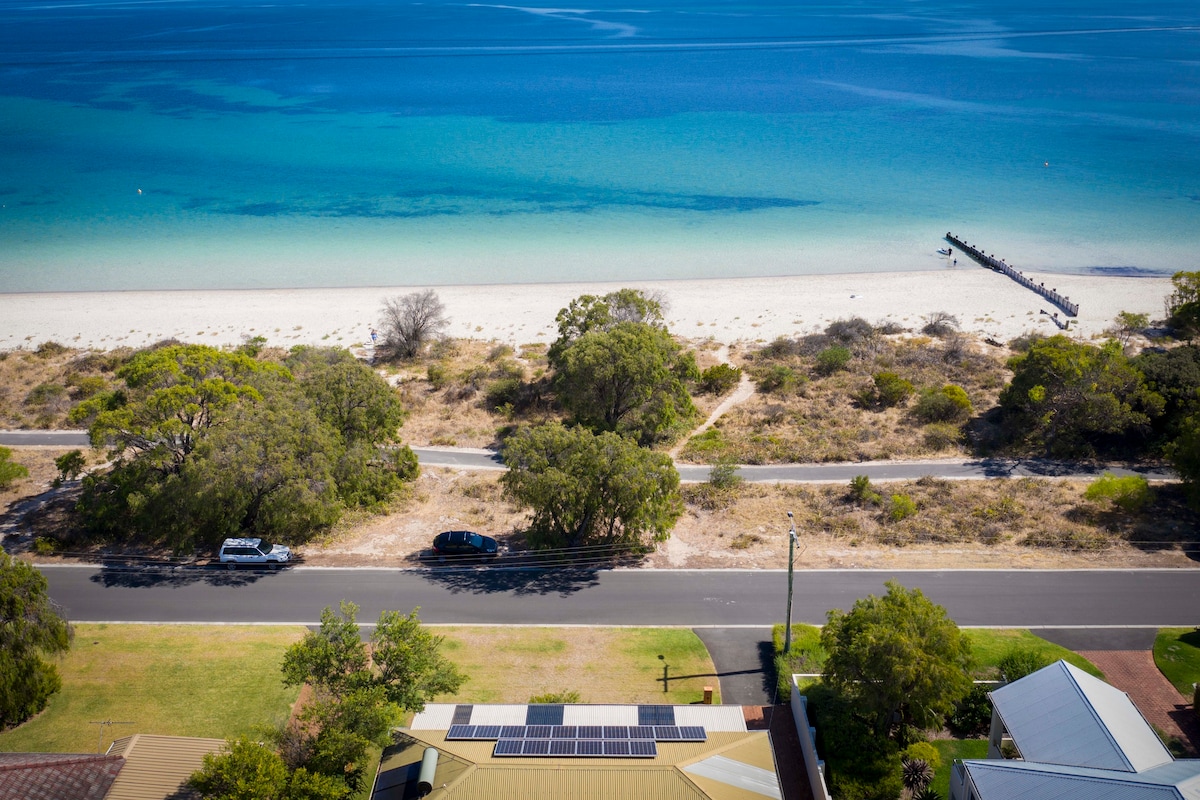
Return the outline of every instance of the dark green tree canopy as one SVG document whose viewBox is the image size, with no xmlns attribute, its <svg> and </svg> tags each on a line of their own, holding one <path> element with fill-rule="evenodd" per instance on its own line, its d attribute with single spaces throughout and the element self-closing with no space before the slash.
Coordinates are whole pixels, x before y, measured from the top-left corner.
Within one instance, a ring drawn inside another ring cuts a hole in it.
<svg viewBox="0 0 1200 800">
<path fill-rule="evenodd" d="M 1034 343 L 1028 352 L 1010 359 L 1009 364 L 1015 375 L 1000 396 L 1005 428 L 1014 439 L 1023 440 L 1055 456 L 1091 455 L 1095 450 L 1116 449 L 1127 437 L 1142 436 L 1149 432 L 1152 420 L 1162 413 L 1163 398 L 1146 387 L 1142 374 L 1132 365 L 1117 342 L 1111 341 L 1100 347 L 1075 342 L 1061 334 Z"/>
<path fill-rule="evenodd" d="M 929 601 L 919 589 L 908 589 L 891 580 L 883 597 L 870 596 L 856 602 L 851 611 L 831 610 L 820 641 L 829 654 L 825 667 L 825 682 L 836 691 L 849 698 L 877 736 L 887 736 L 893 729 L 896 718 L 901 725 L 936 726 L 972 688 L 970 643 L 961 636 L 958 628 L 947 616 L 944 608 Z"/>
<path fill-rule="evenodd" d="M 46 660 L 69 650 L 73 630 L 49 598 L 45 577 L 32 566 L 0 550 L 0 730 L 19 724 L 43 709 L 51 695 L 59 690 L 61 682 L 54 665 Z"/>
<path fill-rule="evenodd" d="M 582 427 L 568 428 L 554 423 L 520 430 L 506 442 L 503 453 L 508 470 L 501 480 L 507 495 L 517 503 L 532 510 L 530 541 L 541 547 L 558 548 L 598 544 L 635 545 L 647 538 L 665 539 L 683 511 L 678 474 L 669 456 L 638 447 L 635 443 L 611 432 L 594 434 Z"/>
<path fill-rule="evenodd" d="M 551 363 L 555 363 L 563 350 L 580 337 L 591 331 L 604 331 L 624 322 L 639 323 L 666 330 L 661 301 L 636 290 L 625 288 L 600 297 L 593 295 L 583 295 L 571 301 L 568 307 L 560 310 L 556 318 L 559 336 L 549 349 L 548 356 Z"/>
<path fill-rule="evenodd" d="M 407 447 L 391 447 L 404 414 L 395 392 L 380 376 L 342 350 L 300 347 L 288 360 L 288 365 L 254 360 L 247 350 L 228 352 L 198 345 L 175 345 L 137 354 L 117 372 L 127 383 L 124 389 L 95 397 L 80 407 L 77 419 L 90 419 L 93 443 L 112 442 L 116 459 L 109 473 L 85 475 L 80 506 L 86 526 L 97 536 L 116 539 L 149 537 L 183 551 L 241 534 L 298 542 L 335 523 L 346 506 L 379 507 L 416 473 L 415 458 Z"/>
<path fill-rule="evenodd" d="M 15 462 L 11 461 L 12 452 L 10 448 L 0 446 L 0 489 L 6 488 L 18 479 L 28 476 L 28 469 L 24 466 Z"/>
</svg>

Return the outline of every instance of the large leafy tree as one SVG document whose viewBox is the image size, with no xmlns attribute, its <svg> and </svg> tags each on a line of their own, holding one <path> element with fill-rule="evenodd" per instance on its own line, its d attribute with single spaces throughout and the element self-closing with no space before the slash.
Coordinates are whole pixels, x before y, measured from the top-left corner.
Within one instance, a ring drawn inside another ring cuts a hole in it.
<svg viewBox="0 0 1200 800">
<path fill-rule="evenodd" d="M 0 730 L 20 723 L 42 710 L 51 696 L 62 687 L 55 665 L 46 660 L 69 650 L 73 630 L 49 598 L 45 577 L 32 566 L 0 550 Z"/>
<path fill-rule="evenodd" d="M 877 736 L 886 737 L 899 725 L 937 726 L 972 686 L 970 675 L 971 657 L 969 642 L 961 636 L 958 628 L 948 617 L 944 608 L 929 601 L 919 589 L 908 589 L 893 581 L 888 581 L 886 596 L 861 598 L 848 613 L 837 609 L 830 611 L 820 641 L 829 654 L 825 666 L 825 682 L 844 697 L 850 698 L 856 712 Z"/>
<path fill-rule="evenodd" d="M 359 788 L 366 766 L 365 757 L 372 745 L 386 745 L 388 732 L 404 711 L 420 711 L 431 697 L 457 691 L 465 677 L 438 652 L 443 639 L 421 629 L 416 610 L 406 616 L 391 610 L 382 612 L 368 647 L 361 638 L 355 604 L 343 601 L 338 612 L 326 607 L 322 613 L 320 628 L 287 650 L 281 670 L 287 685 L 310 684 L 315 696 L 302 713 L 301 723 L 280 731 L 279 740 L 291 765 L 338 778 L 352 789 Z"/>
<path fill-rule="evenodd" d="M 578 423 L 596 431 L 616 431 L 649 443 L 669 437 L 696 413 L 685 384 L 700 377 L 693 358 L 674 341 L 663 323 L 660 303 L 634 290 L 625 289 L 600 297 L 584 294 L 558 313 L 559 336 L 547 354 L 555 370 L 554 387 L 562 403 Z"/>
<path fill-rule="evenodd" d="M 679 476 L 669 456 L 644 449 L 632 441 L 611 432 L 595 434 L 582 427 L 565 428 L 557 422 L 519 431 L 507 440 L 503 453 L 508 469 L 501 481 L 509 498 L 533 511 L 529 541 L 541 547 L 575 547 L 595 544 L 634 545 L 646 538 L 665 539 L 682 513 Z"/>
<path fill-rule="evenodd" d="M 200 345 L 175 345 L 136 354 L 118 373 L 125 387 L 91 399 L 77 410 L 76 420 L 90 420 L 93 443 L 111 445 L 115 461 L 110 472 L 85 476 L 80 507 L 89 530 L 109 538 L 150 537 L 182 551 L 242 533 L 300 542 L 336 521 L 346 505 L 376 507 L 416 474 L 416 461 L 410 449 L 393 445 L 404 414 L 394 391 L 382 378 L 341 350 L 302 348 L 288 360 L 295 373 L 281 364 L 257 361 L 246 352 L 227 352 Z"/>
<path fill-rule="evenodd" d="M 1131 436 L 1148 433 L 1152 421 L 1163 409 L 1163 398 L 1146 387 L 1143 376 L 1130 362 L 1117 342 L 1111 341 L 1099 347 L 1073 341 L 1065 336 L 1059 335 L 1034 343 L 1028 352 L 1008 361 L 1015 376 L 1000 396 L 1005 428 L 1014 439 L 1022 439 L 1056 456 L 1089 455 L 1097 450 L 1116 447 Z"/>
<path fill-rule="evenodd" d="M 311 772 L 303 767 L 290 770 L 279 753 L 262 743 L 253 741 L 246 736 L 228 741 L 224 752 L 204 755 L 202 768 L 191 776 L 187 784 L 205 800 L 341 800 L 349 795 L 349 790 L 345 783 L 333 777 Z"/>
</svg>

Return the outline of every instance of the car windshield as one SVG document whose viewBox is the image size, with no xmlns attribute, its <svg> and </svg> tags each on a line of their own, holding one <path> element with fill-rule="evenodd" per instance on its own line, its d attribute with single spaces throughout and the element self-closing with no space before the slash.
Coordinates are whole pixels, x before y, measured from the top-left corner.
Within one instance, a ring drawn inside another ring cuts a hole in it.
<svg viewBox="0 0 1200 800">
<path fill-rule="evenodd" d="M 266 541 L 261 541 L 257 548 L 259 552 L 265 555 L 270 553 L 273 549 L 274 545 Z"/>
</svg>

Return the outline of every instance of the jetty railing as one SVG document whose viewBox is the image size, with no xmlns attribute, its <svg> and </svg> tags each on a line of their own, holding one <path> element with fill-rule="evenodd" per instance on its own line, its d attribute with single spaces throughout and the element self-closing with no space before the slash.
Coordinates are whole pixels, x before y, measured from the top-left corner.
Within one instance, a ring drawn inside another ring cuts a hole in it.
<svg viewBox="0 0 1200 800">
<path fill-rule="evenodd" d="M 983 266 L 1006 275 L 1021 285 L 1035 292 L 1062 310 L 1070 317 L 1078 317 L 1078 304 L 1071 302 L 1069 298 L 1060 294 L 1053 288 L 1046 288 L 1044 283 L 1036 283 L 1004 261 L 986 253 L 948 232 L 945 239 L 958 247 L 965 254 Z"/>
</svg>

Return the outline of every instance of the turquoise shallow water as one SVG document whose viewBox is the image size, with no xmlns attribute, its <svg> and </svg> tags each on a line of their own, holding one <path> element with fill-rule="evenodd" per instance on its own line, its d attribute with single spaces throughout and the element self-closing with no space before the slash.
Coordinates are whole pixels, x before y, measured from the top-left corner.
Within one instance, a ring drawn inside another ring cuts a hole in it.
<svg viewBox="0 0 1200 800">
<path fill-rule="evenodd" d="M 0 4 L 0 291 L 383 285 L 649 279 L 942 268 L 939 236 L 951 229 L 1028 269 L 1163 273 L 1200 266 L 1200 8 L 1192 2 L 1081 2 L 972 2 L 789 4 L 697 3 L 597 4 L 587 9 L 385 2 L 251 4 L 187 1 L 164 3 Z"/>
</svg>

